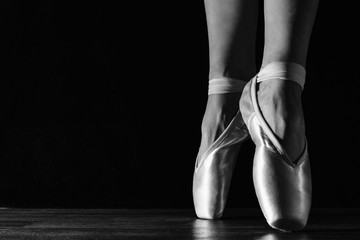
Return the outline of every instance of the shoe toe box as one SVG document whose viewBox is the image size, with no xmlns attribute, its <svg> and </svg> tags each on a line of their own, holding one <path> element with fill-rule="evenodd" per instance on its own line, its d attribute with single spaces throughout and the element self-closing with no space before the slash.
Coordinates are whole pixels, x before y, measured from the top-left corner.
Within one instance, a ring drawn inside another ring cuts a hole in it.
<svg viewBox="0 0 360 240">
<path fill-rule="evenodd" d="M 304 228 L 306 224 L 303 219 L 291 218 L 280 218 L 270 222 L 269 223 L 269 224 L 271 227 L 281 231 L 287 232 L 298 231 Z"/>
</svg>

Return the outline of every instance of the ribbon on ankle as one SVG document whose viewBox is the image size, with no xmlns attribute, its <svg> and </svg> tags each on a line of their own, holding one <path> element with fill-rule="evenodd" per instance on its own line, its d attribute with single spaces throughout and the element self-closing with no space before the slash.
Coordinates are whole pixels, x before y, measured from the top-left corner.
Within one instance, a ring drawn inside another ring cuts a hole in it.
<svg viewBox="0 0 360 240">
<path fill-rule="evenodd" d="M 273 79 L 289 80 L 298 83 L 302 88 L 303 90 L 305 83 L 306 71 L 304 67 L 302 65 L 292 62 L 281 61 L 277 61 L 268 64 L 262 68 L 260 70 L 258 74 L 257 82 L 260 82 Z"/>
</svg>

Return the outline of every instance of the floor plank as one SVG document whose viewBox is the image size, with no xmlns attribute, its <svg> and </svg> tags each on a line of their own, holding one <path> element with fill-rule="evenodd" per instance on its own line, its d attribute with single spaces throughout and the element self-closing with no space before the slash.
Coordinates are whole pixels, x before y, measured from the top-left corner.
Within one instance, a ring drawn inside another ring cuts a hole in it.
<svg viewBox="0 0 360 240">
<path fill-rule="evenodd" d="M 302 231 L 290 233 L 283 233 L 269 228 L 259 209 L 227 209 L 222 220 L 213 221 L 196 219 L 193 209 L 0 209 L 0 239 L 12 240 L 35 239 L 107 239 L 111 240 L 120 239 L 231 239 L 281 240 L 285 239 L 300 240 L 314 239 L 318 240 L 325 239 L 343 240 L 348 239 L 360 239 L 360 209 L 313 209 L 311 213 L 307 227 Z"/>
</svg>

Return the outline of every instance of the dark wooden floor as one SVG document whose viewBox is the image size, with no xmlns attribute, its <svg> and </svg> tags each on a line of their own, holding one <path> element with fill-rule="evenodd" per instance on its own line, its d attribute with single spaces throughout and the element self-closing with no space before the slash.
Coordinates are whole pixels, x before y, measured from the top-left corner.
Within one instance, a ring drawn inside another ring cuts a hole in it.
<svg viewBox="0 0 360 240">
<path fill-rule="evenodd" d="M 105 209 L 0 209 L 0 240 L 17 239 L 17 240 L 28 239 L 137 239 L 234 239 L 278 240 L 289 239 L 293 240 L 324 239 L 344 240 L 349 239 L 360 239 L 360 209 L 313 209 L 306 229 L 300 232 L 282 233 L 268 227 L 259 209 L 227 209 L 223 219 L 214 221 L 202 220 L 196 218 L 192 209 Z"/>
</svg>

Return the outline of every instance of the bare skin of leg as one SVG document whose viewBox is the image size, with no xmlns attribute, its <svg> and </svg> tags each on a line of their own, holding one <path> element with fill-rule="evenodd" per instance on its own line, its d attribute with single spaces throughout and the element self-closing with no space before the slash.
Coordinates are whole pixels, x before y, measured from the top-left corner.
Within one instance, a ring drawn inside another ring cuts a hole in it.
<svg viewBox="0 0 360 240">
<path fill-rule="evenodd" d="M 255 54 L 256 31 L 258 16 L 258 0 L 205 0 L 205 6 L 208 32 L 209 46 L 209 79 L 224 77 L 228 77 L 247 81 L 256 74 Z M 225 94 L 215 94 L 209 95 L 205 112 L 202 123 L 202 137 L 199 152 L 200 157 L 206 150 L 226 128 L 239 109 L 238 105 L 241 93 L 227 93 Z"/>
<path fill-rule="evenodd" d="M 264 0 L 265 26 L 265 42 L 262 66 L 263 67 L 272 62 L 277 61 L 288 61 L 297 63 L 305 67 L 309 42 L 318 5 L 318 0 Z M 275 80 L 260 82 L 258 93 L 259 104 L 262 112 L 265 118 L 274 132 L 282 143 L 292 161 L 296 161 L 303 151 L 305 146 L 305 126 L 301 98 L 302 88 L 297 84 L 289 81 Z"/>
</svg>

